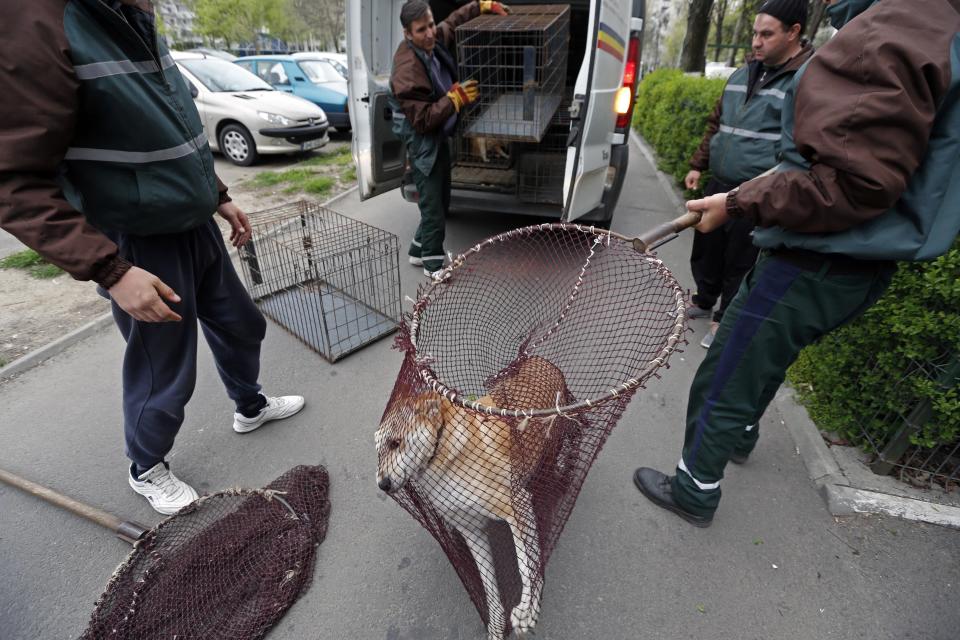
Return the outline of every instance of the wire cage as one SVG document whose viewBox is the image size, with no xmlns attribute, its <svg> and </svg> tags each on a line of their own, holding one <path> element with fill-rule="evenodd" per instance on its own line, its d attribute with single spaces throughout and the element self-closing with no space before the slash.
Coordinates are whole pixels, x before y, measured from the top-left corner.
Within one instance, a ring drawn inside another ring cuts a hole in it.
<svg viewBox="0 0 960 640">
<path fill-rule="evenodd" d="M 540 142 L 561 102 L 565 85 L 570 25 L 570 11 L 568 5 L 530 5 L 514 7 L 509 16 L 481 15 L 456 29 L 460 81 L 471 79 L 479 81 L 480 99 L 460 114 L 462 136 L 469 137 L 495 138 L 523 142 Z"/>
<path fill-rule="evenodd" d="M 886 396 L 873 402 L 878 408 L 860 419 L 860 429 L 874 458 L 869 467 L 877 474 L 893 474 L 906 483 L 925 488 L 939 487 L 948 490 L 957 489 L 960 484 L 960 439 L 947 442 L 925 433 L 928 423 L 936 428 L 938 415 L 945 409 L 937 406 L 931 395 L 946 392 L 960 383 L 960 354 L 946 352 L 929 361 L 909 360 Z M 873 370 L 862 376 L 869 379 L 890 375 L 878 366 L 874 366 Z"/>
<path fill-rule="evenodd" d="M 261 311 L 322 356 L 332 362 L 396 330 L 401 318 L 399 262 L 399 242 L 395 235 L 307 201 L 301 201 L 251 214 L 254 237 L 239 250 L 245 284 Z"/>
</svg>

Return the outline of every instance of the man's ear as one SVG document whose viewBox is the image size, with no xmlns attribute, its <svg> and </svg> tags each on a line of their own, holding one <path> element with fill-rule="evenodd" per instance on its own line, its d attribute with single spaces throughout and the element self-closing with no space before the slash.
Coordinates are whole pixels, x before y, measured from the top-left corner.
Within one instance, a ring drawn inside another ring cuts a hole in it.
<svg viewBox="0 0 960 640">
<path fill-rule="evenodd" d="M 791 36 L 798 41 L 802 39 L 802 29 L 801 24 L 797 23 L 791 26 Z"/>
</svg>

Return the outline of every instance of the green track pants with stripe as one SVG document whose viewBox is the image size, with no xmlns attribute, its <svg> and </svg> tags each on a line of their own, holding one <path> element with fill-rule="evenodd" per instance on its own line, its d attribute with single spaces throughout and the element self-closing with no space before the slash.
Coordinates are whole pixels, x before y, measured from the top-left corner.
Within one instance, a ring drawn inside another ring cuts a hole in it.
<svg viewBox="0 0 960 640">
<path fill-rule="evenodd" d="M 763 255 L 745 279 L 723 318 L 715 339 L 693 381 L 688 402 L 685 438 L 682 454 L 672 485 L 674 497 L 680 506 L 699 515 L 710 516 L 716 509 L 721 496 L 720 483 L 725 465 L 733 452 L 748 454 L 756 443 L 757 429 L 746 430 L 749 425 L 756 425 L 802 349 L 836 328 L 857 317 L 875 303 L 889 285 L 895 268 L 891 263 L 876 263 L 876 268 L 861 273 L 836 275 L 830 272 L 829 260 L 818 272 L 805 270 L 778 257 Z"/>
<path fill-rule="evenodd" d="M 413 257 L 421 258 L 425 269 L 432 271 L 442 269 L 445 255 L 443 247 L 445 232 L 445 222 L 450 203 L 451 177 L 450 153 L 448 143 L 444 141 L 439 144 L 437 158 L 429 175 L 425 174 L 414 165 L 413 175 L 419 194 L 420 221 L 408 253 Z"/>
</svg>

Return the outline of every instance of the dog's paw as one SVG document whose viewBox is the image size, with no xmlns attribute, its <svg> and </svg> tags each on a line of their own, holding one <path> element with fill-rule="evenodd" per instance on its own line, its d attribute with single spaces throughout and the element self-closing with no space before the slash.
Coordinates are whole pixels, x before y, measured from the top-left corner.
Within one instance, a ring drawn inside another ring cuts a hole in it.
<svg viewBox="0 0 960 640">
<path fill-rule="evenodd" d="M 539 607 L 531 606 L 527 606 L 523 604 L 519 604 L 513 608 L 511 615 L 511 624 L 517 635 L 522 637 L 523 635 L 532 633 L 537 621 L 539 613 Z"/>
</svg>

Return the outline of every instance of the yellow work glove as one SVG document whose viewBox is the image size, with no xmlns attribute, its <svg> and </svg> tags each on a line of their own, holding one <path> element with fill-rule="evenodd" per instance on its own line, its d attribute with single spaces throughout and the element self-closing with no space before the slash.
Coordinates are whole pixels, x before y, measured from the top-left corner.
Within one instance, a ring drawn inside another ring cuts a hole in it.
<svg viewBox="0 0 960 640">
<path fill-rule="evenodd" d="M 454 83 L 449 91 L 447 95 L 453 103 L 455 110 L 459 113 L 464 106 L 471 104 L 479 99 L 479 89 L 477 81 L 471 79 L 462 83 Z"/>
<path fill-rule="evenodd" d="M 498 15 L 505 16 L 509 14 L 510 10 L 509 6 L 506 5 L 499 2 L 488 0 L 480 0 L 479 4 L 481 14 L 493 13 Z"/>
</svg>

